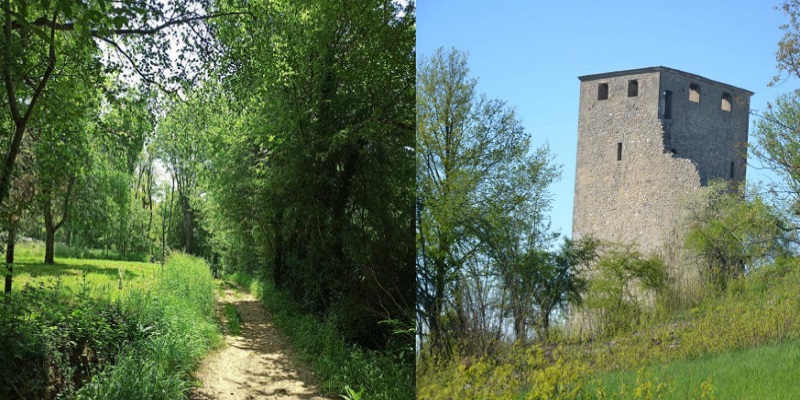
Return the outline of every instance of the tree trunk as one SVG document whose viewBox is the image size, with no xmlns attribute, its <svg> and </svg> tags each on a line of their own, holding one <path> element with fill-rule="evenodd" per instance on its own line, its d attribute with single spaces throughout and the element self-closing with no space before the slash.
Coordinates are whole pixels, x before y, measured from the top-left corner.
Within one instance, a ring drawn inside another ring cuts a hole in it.
<svg viewBox="0 0 800 400">
<path fill-rule="evenodd" d="M 44 264 L 54 264 L 54 242 L 56 229 L 51 225 L 46 226 L 45 251 L 45 255 Z"/>
<path fill-rule="evenodd" d="M 56 61 L 55 38 L 56 29 L 50 28 L 50 42 L 48 46 L 48 59 L 47 66 L 39 82 L 35 87 L 30 98 L 19 95 L 16 91 L 14 80 L 12 76 L 12 68 L 15 68 L 12 63 L 4 63 L 2 70 L 3 80 L 6 92 L 10 114 L 15 126 L 14 133 L 10 148 L 6 154 L 0 179 L 0 204 L 5 203 L 10 192 L 12 176 L 15 163 L 28 122 L 42 93 L 54 70 Z M 4 22 L 3 33 L 6 47 L 11 47 L 12 27 L 12 15 L 10 5 L 6 3 L 4 9 Z M 26 98 L 28 104 L 24 112 L 20 108 L 20 98 Z M 51 20 L 54 26 L 56 21 L 56 13 Z"/>
<path fill-rule="evenodd" d="M 68 219 L 71 194 L 75 179 L 75 177 L 71 175 L 64 196 L 64 200 L 61 218 L 59 222 L 55 223 L 52 207 L 53 197 L 51 192 L 45 192 L 44 209 L 44 219 L 46 232 L 45 243 L 45 264 L 54 264 L 54 244 L 56 231 L 61 228 Z"/>
<path fill-rule="evenodd" d="M 514 325 L 515 337 L 516 341 L 520 341 L 524 342 L 527 338 L 525 319 L 525 314 L 520 305 L 519 301 L 516 297 L 516 293 L 512 293 L 512 308 L 514 321 Z"/>
<path fill-rule="evenodd" d="M 16 237 L 19 218 L 18 216 L 12 214 L 9 218 L 9 231 L 7 240 L 6 259 L 7 272 L 5 282 L 5 293 L 10 293 L 12 288 L 13 272 L 14 254 Z"/>
</svg>

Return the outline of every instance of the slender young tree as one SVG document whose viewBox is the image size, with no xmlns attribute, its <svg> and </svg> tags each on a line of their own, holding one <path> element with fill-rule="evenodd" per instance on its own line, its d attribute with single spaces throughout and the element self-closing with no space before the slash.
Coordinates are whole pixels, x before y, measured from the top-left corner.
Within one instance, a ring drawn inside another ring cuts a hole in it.
<svg viewBox="0 0 800 400">
<path fill-rule="evenodd" d="M 474 280 L 464 279 L 468 270 L 494 275 L 502 302 L 509 300 L 515 334 L 520 341 L 525 339 L 528 319 L 526 295 L 517 279 L 519 261 L 525 248 L 539 248 L 550 240 L 545 213 L 549 209 L 550 197 L 547 188 L 559 175 L 546 146 L 530 151 L 530 138 L 513 112 L 504 102 L 476 95 L 476 80 L 470 77 L 465 53 L 455 50 L 448 52 L 440 49 L 429 59 L 424 59 L 417 68 L 417 231 L 418 321 L 427 331 L 429 344 L 434 351 L 447 350 L 449 338 L 461 340 L 471 334 L 466 331 L 472 311 L 465 309 L 465 297 L 472 288 L 465 283 Z M 481 268 L 466 268 L 476 262 L 485 263 Z"/>
</svg>

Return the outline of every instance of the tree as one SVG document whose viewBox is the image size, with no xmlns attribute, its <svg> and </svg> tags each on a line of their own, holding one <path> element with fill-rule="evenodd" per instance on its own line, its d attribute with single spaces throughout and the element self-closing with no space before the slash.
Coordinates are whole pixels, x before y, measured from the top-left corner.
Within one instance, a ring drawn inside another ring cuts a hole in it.
<svg viewBox="0 0 800 400">
<path fill-rule="evenodd" d="M 76 181 L 79 186 L 83 180 L 83 175 L 88 168 L 87 162 L 89 158 L 88 151 L 94 125 L 91 120 L 99 108 L 98 96 L 90 81 L 78 77 L 89 72 L 82 68 L 65 68 L 65 74 L 53 78 L 50 85 L 50 90 L 42 97 L 41 102 L 46 108 L 32 122 L 30 127 L 35 137 L 34 156 L 37 191 L 36 195 L 43 217 L 45 228 L 45 263 L 54 264 L 54 251 L 55 233 L 68 221 L 70 209 L 74 200 Z"/>
<path fill-rule="evenodd" d="M 784 228 L 788 223 L 783 219 L 753 190 L 747 191 L 743 187 L 731 192 L 730 186 L 718 181 L 699 194 L 698 204 L 693 204 L 688 207 L 691 211 L 689 228 L 686 239 L 689 248 L 696 253 L 707 277 L 717 288 L 724 289 L 728 281 L 779 257 L 789 254 L 789 238 Z"/>
<path fill-rule="evenodd" d="M 179 35 L 189 50 L 204 50 L 210 47 L 210 37 L 202 25 L 209 19 L 240 14 L 234 11 L 223 13 L 208 12 L 212 7 L 192 0 L 178 0 L 163 2 L 152 0 L 139 0 L 113 3 L 103 0 L 85 2 L 38 0 L 4 0 L 2 4 L 2 23 L 3 35 L 0 50 L 3 55 L 0 69 L 5 95 L 4 107 L 8 108 L 12 128 L 8 138 L 8 147 L 3 150 L 3 167 L 0 173 L 0 203 L 5 203 L 9 194 L 14 167 L 25 133 L 52 79 L 63 72 L 63 66 L 77 66 L 90 65 L 98 71 L 103 68 L 99 57 L 101 42 L 113 49 L 123 62 L 116 63 L 107 58 L 109 69 L 118 69 L 125 63 L 145 82 L 156 83 L 156 77 L 171 65 L 199 65 L 182 56 L 182 63 L 173 63 L 165 49 L 170 48 L 170 41 Z M 171 76 L 174 83 L 188 76 L 187 69 L 180 69 Z M 171 34 L 176 26 L 187 26 L 191 28 Z"/>
<path fill-rule="evenodd" d="M 464 303 L 471 289 L 465 279 L 466 270 L 492 272 L 499 282 L 489 282 L 497 288 L 501 302 L 509 299 L 516 338 L 525 340 L 527 320 L 526 293 L 518 283 L 519 261 L 525 248 L 541 248 L 551 237 L 545 215 L 551 201 L 546 187 L 559 176 L 546 146 L 530 152 L 530 138 L 513 112 L 501 100 L 489 100 L 475 93 L 476 80 L 470 77 L 465 53 L 455 50 L 448 52 L 440 49 L 429 59 L 423 59 L 418 66 L 417 83 L 417 277 L 418 281 L 417 310 L 419 325 L 427 331 L 427 341 L 433 351 L 447 350 L 448 334 L 462 335 L 470 317 Z M 481 263 L 486 267 L 474 268 L 473 263 Z"/>
<path fill-rule="evenodd" d="M 596 313 L 599 317 L 600 326 L 592 327 L 603 329 L 607 335 L 629 327 L 638 322 L 641 317 L 651 295 L 657 295 L 665 289 L 667 284 L 667 277 L 666 266 L 660 257 L 653 255 L 644 255 L 637 251 L 633 245 L 619 244 L 606 244 L 603 249 L 603 253 L 592 268 L 596 271 L 591 278 L 583 306 Z"/>
<path fill-rule="evenodd" d="M 177 202 L 181 212 L 181 222 L 179 226 L 180 238 L 179 246 L 187 253 L 201 255 L 205 244 L 199 241 L 202 237 L 198 220 L 200 216 L 195 205 L 202 190 L 199 180 L 205 162 L 208 158 L 205 151 L 208 126 L 205 116 L 212 112 L 204 102 L 203 91 L 193 91 L 193 95 L 201 95 L 172 104 L 167 114 L 158 125 L 154 149 L 160 159 L 164 161 L 176 185 Z"/>
<path fill-rule="evenodd" d="M 534 250 L 525 253 L 520 261 L 519 276 L 523 290 L 531 299 L 530 312 L 535 318 L 533 324 L 537 334 L 537 338 L 547 339 L 553 315 L 559 309 L 563 310 L 569 304 L 580 305 L 583 296 L 588 286 L 588 280 L 586 274 L 587 268 L 598 257 L 599 242 L 591 237 L 585 237 L 577 241 L 573 241 L 565 238 L 559 249 L 550 251 Z"/>
<path fill-rule="evenodd" d="M 796 218 L 800 216 L 800 135 L 800 89 L 779 96 L 773 104 L 768 104 L 768 108 L 756 123 L 754 134 L 758 146 L 752 146 L 752 153 L 782 178 L 782 182 L 775 185 L 770 190 L 779 204 L 784 205 L 787 211 Z M 778 72 L 769 85 L 773 85 L 785 80 L 800 77 L 800 65 L 797 61 L 800 54 L 800 2 L 793 0 L 783 2 L 780 8 L 790 18 L 788 23 L 780 27 L 785 33 L 779 42 L 776 57 Z M 796 223 L 791 226 L 786 226 L 784 230 L 791 231 L 797 230 Z"/>
<path fill-rule="evenodd" d="M 209 151 L 198 178 L 208 195 L 196 208 L 201 211 L 200 225 L 215 236 L 210 239 L 213 249 L 233 269 L 267 275 L 278 289 L 288 293 L 303 309 L 319 314 L 333 314 L 349 340 L 375 349 L 395 345 L 412 348 L 413 338 L 394 334 L 413 326 L 412 305 L 414 301 L 413 255 L 414 135 L 414 2 L 404 6 L 392 1 L 360 0 L 348 2 L 324 0 L 309 2 L 250 2 L 245 10 L 255 17 L 235 24 L 220 20 L 213 26 L 226 53 L 224 74 L 217 89 L 209 83 L 204 102 L 186 113 L 207 131 Z M 223 11 L 240 2 L 220 2 Z M 405 329 L 393 328 L 398 321 Z"/>
</svg>

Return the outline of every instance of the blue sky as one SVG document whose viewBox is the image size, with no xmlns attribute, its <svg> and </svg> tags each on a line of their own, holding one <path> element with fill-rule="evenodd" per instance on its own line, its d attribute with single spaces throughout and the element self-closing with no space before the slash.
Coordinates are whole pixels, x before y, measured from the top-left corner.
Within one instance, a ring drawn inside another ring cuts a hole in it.
<svg viewBox="0 0 800 400">
<path fill-rule="evenodd" d="M 441 46 L 469 51 L 471 75 L 478 78 L 478 92 L 506 101 L 513 107 L 537 147 L 547 142 L 562 168 L 563 178 L 552 187 L 554 198 L 552 214 L 553 228 L 569 236 L 571 229 L 577 137 L 579 86 L 578 76 L 620 70 L 664 65 L 756 92 L 751 101 L 751 111 L 762 111 L 778 94 L 795 90 L 797 81 L 789 81 L 772 88 L 766 87 L 776 73 L 775 51 L 783 32 L 778 27 L 789 20 L 782 12 L 774 9 L 778 2 L 755 0 L 745 1 L 689 0 L 667 1 L 532 1 L 417 0 L 417 56 L 428 56 Z M 751 166 L 748 170 L 748 181 L 770 180 L 770 175 Z M 751 143 L 755 117 L 751 116 Z"/>
</svg>

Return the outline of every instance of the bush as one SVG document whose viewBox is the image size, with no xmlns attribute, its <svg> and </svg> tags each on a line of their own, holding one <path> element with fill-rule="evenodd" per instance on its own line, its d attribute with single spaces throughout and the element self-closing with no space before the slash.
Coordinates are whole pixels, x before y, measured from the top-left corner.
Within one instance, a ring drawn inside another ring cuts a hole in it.
<svg viewBox="0 0 800 400">
<path fill-rule="evenodd" d="M 657 297 L 667 286 L 667 275 L 665 263 L 657 256 L 644 256 L 630 246 L 617 246 L 609 249 L 598 261 L 595 267 L 597 274 L 590 279 L 589 289 L 584 305 L 590 314 L 599 317 L 599 326 L 593 327 L 605 334 L 612 334 L 618 331 L 625 330 L 640 322 L 648 309 L 653 309 Z"/>
<path fill-rule="evenodd" d="M 763 201 L 758 194 L 732 190 L 723 183 L 714 183 L 705 192 L 701 202 L 693 208 L 685 244 L 696 253 L 698 262 L 703 268 L 708 280 L 720 289 L 725 289 L 729 280 L 788 254 L 785 223 L 772 208 Z"/>
<path fill-rule="evenodd" d="M 418 398 L 434 400 L 439 399 L 528 399 L 532 400 L 547 399 L 569 399 L 584 398 L 582 392 L 587 365 L 567 362 L 562 349 L 540 344 L 524 346 L 518 343 L 490 357 L 473 358 L 469 356 L 461 356 L 456 349 L 451 352 L 456 355 L 452 359 L 436 361 L 430 358 L 421 358 L 417 366 L 418 382 Z"/>
<path fill-rule="evenodd" d="M 0 386 L 0 399 L 49 398 L 58 393 L 68 395 L 78 388 L 98 370 L 116 361 L 119 349 L 136 339 L 135 324 L 125 315 L 117 304 L 81 296 L 74 298 L 67 297 L 62 291 L 59 282 L 49 286 L 26 286 L 21 292 L 2 295 L 3 315 L 0 325 L 0 381 L 7 383 Z"/>
</svg>

